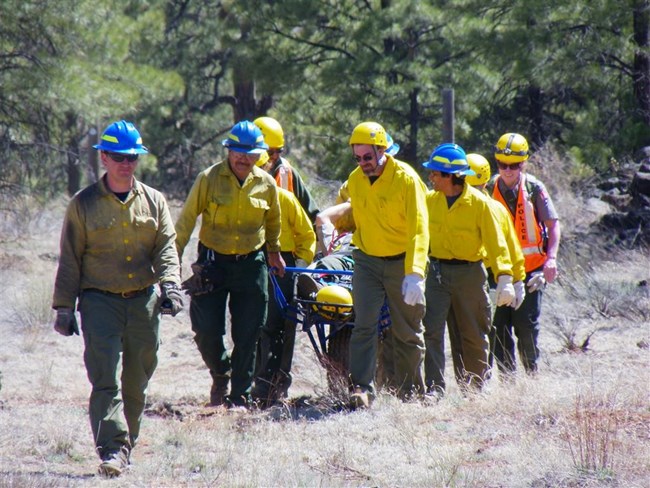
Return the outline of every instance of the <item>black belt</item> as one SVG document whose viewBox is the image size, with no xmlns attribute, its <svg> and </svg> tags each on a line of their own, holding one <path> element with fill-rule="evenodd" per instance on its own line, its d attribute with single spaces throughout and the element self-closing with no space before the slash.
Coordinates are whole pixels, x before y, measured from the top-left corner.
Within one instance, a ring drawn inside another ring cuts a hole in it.
<svg viewBox="0 0 650 488">
<path fill-rule="evenodd" d="M 258 249 L 246 254 L 224 254 L 213 252 L 214 257 L 215 261 L 230 262 L 237 262 L 245 260 L 251 257 L 257 256 L 261 250 Z"/>
<path fill-rule="evenodd" d="M 406 254 L 405 252 L 400 254 L 389 256 L 379 256 L 379 258 L 384 260 L 391 261 L 395 261 L 400 260 L 405 258 Z"/>
<path fill-rule="evenodd" d="M 130 291 L 117 293 L 107 291 L 95 288 L 87 288 L 82 291 L 85 293 L 89 292 L 92 293 L 99 293 L 110 296 L 120 298 L 129 299 L 138 297 L 149 294 L 153 289 L 153 285 L 145 288 L 137 290 Z"/>
<path fill-rule="evenodd" d="M 432 258 L 433 261 L 436 261 L 442 264 L 455 265 L 460 265 L 475 264 L 476 262 L 466 260 L 454 259 L 444 259 Z"/>
</svg>

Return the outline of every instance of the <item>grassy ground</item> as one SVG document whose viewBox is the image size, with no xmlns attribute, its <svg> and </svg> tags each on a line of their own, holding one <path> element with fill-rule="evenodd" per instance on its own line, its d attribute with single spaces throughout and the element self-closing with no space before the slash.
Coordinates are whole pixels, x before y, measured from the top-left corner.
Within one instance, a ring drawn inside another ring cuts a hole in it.
<svg viewBox="0 0 650 488">
<path fill-rule="evenodd" d="M 149 406 L 131 470 L 118 480 L 103 480 L 95 475 L 97 464 L 86 413 L 89 388 L 82 360 L 82 339 L 61 337 L 51 329 L 53 313 L 49 308 L 64 202 L 59 200 L 40 213 L 15 205 L 12 213 L 3 214 L 0 253 L 3 313 L 0 317 L 0 487 L 128 486 L 139 487 L 213 486 L 550 487 L 646 487 L 650 481 L 650 290 L 638 283 L 650 277 L 650 257 L 647 252 L 593 249 L 594 244 L 568 232 L 560 261 L 563 276 L 547 290 L 540 344 L 543 352 L 540 372 L 534 379 L 521 373 L 507 383 L 495 377 L 481 393 L 464 397 L 452 383 L 446 397 L 436 404 L 405 403 L 383 393 L 369 412 L 349 412 L 335 407 L 335 399 L 327 397 L 325 377 L 304 333 L 299 332 L 290 404 L 267 411 L 229 412 L 205 407 L 210 381 L 192 338 L 188 314 L 164 318 L 158 368 L 150 388 Z M 558 196 L 563 205 L 575 204 L 575 197 L 569 191 Z M 185 256 L 185 270 L 193 256 Z"/>
</svg>

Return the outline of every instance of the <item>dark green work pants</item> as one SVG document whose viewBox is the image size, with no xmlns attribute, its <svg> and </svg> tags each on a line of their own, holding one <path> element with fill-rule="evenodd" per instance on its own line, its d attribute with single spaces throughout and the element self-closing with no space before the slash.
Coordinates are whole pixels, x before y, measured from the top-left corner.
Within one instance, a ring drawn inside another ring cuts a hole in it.
<svg viewBox="0 0 650 488">
<path fill-rule="evenodd" d="M 540 328 L 539 321 L 542 303 L 543 288 L 531 293 L 527 289 L 525 299 L 518 310 L 508 306 L 497 307 L 495 313 L 493 321 L 494 326 L 490 336 L 490 346 L 493 357 L 496 362 L 500 372 L 509 373 L 515 371 L 515 335 L 517 339 L 517 349 L 526 372 L 537 372 L 539 354 L 538 343 L 538 337 Z M 527 273 L 525 283 L 530 279 L 531 273 Z"/>
<path fill-rule="evenodd" d="M 406 305 L 402 295 L 402 284 L 404 276 L 404 258 L 394 260 L 370 256 L 356 249 L 353 253 L 355 264 L 353 280 L 353 294 L 355 314 L 355 322 L 350 342 L 350 364 L 351 380 L 356 387 L 374 393 L 374 381 L 378 356 L 378 323 L 382 307 L 386 298 L 390 311 L 391 323 L 393 380 L 402 396 L 408 396 L 415 393 L 423 393 L 422 365 L 424 349 L 422 330 L 423 305 Z"/>
<path fill-rule="evenodd" d="M 268 301 L 268 269 L 263 252 L 259 251 L 249 254 L 245 259 L 237 260 L 228 256 L 216 255 L 214 261 L 221 274 L 219 286 L 209 293 L 193 296 L 191 300 L 190 315 L 196 343 L 206 365 L 209 369 L 213 378 L 231 375 L 231 391 L 229 397 L 231 403 L 237 405 L 249 404 L 255 363 L 256 346 L 261 329 L 266 320 Z M 230 359 L 224 342 L 227 308 L 230 313 L 233 349 Z"/>
<path fill-rule="evenodd" d="M 427 309 L 424 319 L 424 335 L 426 347 L 425 362 L 425 378 L 428 391 L 444 391 L 446 386 L 444 376 L 445 362 L 444 339 L 446 324 L 449 331 L 455 376 L 461 386 L 471 385 L 480 387 L 487 376 L 488 368 L 488 335 L 490 328 L 491 311 L 486 279 L 487 274 L 482 262 L 463 264 L 443 264 L 432 258 L 426 284 L 426 292 Z"/>
<path fill-rule="evenodd" d="M 80 302 L 80 310 L 85 347 L 84 359 L 88 377 L 92 387 L 89 403 L 89 416 L 96 447 L 100 456 L 125 448 L 132 448 L 138 437 L 145 404 L 147 387 L 157 365 L 157 353 L 159 342 L 159 330 L 160 316 L 158 306 L 158 297 L 152 287 L 146 294 L 132 298 L 126 298 L 94 292 L 83 292 Z"/>
</svg>

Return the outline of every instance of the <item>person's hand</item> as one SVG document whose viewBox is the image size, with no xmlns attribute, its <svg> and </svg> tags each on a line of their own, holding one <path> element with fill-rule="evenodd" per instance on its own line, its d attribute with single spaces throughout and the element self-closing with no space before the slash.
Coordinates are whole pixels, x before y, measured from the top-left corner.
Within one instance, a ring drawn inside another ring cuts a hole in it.
<svg viewBox="0 0 650 488">
<path fill-rule="evenodd" d="M 269 267 L 273 269 L 274 274 L 279 275 L 277 276 L 283 277 L 285 273 L 285 269 L 286 265 L 284 260 L 279 252 L 268 252 L 268 263 Z"/>
<path fill-rule="evenodd" d="M 529 293 L 535 292 L 539 289 L 544 287 L 546 283 L 545 274 L 543 271 L 537 271 L 532 273 L 530 278 L 527 283 Z"/>
<path fill-rule="evenodd" d="M 170 282 L 164 282 L 160 284 L 161 291 L 160 304 L 161 312 L 170 314 L 175 317 L 182 310 L 184 306 L 180 287 L 176 283 Z"/>
<path fill-rule="evenodd" d="M 305 260 L 298 258 L 295 261 L 295 266 L 298 268 L 307 268 L 308 264 Z"/>
<path fill-rule="evenodd" d="M 54 325 L 55 331 L 64 336 L 70 336 L 74 334 L 79 335 L 79 329 L 74 311 L 69 308 L 58 308 L 56 318 Z"/>
<path fill-rule="evenodd" d="M 556 279 L 558 273 L 557 266 L 557 262 L 556 258 L 548 257 L 544 265 L 543 272 L 546 282 L 551 283 Z"/>
<path fill-rule="evenodd" d="M 522 304 L 525 298 L 525 285 L 523 281 L 514 282 L 513 286 L 515 293 L 515 299 L 511 302 L 510 306 L 517 310 Z"/>
<path fill-rule="evenodd" d="M 498 277 L 497 283 L 496 296 L 496 300 L 497 306 L 508 306 L 512 303 L 515 298 L 515 290 L 512 283 L 512 276 L 508 275 L 502 275 Z"/>
<path fill-rule="evenodd" d="M 408 305 L 425 304 L 425 297 L 424 293 L 425 287 L 424 278 L 416 273 L 411 273 L 404 277 L 402 285 L 402 291 L 404 302 Z"/>
</svg>

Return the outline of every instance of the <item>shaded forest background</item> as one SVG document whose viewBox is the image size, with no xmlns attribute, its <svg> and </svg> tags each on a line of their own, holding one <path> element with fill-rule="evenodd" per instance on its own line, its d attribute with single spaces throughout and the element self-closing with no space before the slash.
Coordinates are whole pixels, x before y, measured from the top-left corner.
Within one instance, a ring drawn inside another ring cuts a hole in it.
<svg viewBox="0 0 650 488">
<path fill-rule="evenodd" d="M 221 140 L 234 122 L 270 114 L 284 125 L 290 158 L 310 174 L 325 179 L 343 179 L 353 167 L 347 143 L 352 127 L 365 119 L 381 122 L 402 147 L 400 158 L 417 166 L 442 139 L 442 90 L 451 87 L 455 94 L 455 140 L 467 149 L 491 157 L 493 143 L 507 130 L 525 134 L 534 149 L 550 143 L 570 157 L 584 173 L 603 173 L 650 143 L 650 0 L 437 0 L 315 0 L 227 1 L 157 0 L 146 1 L 90 0 L 4 0 L 0 7 L 0 189 L 5 194 L 28 193 L 45 198 L 65 192 L 71 194 L 98 176 L 98 162 L 91 146 L 108 122 L 124 118 L 135 122 L 152 154 L 140 163 L 140 179 L 178 197 L 184 197 L 197 172 L 222 158 Z"/>
</svg>

